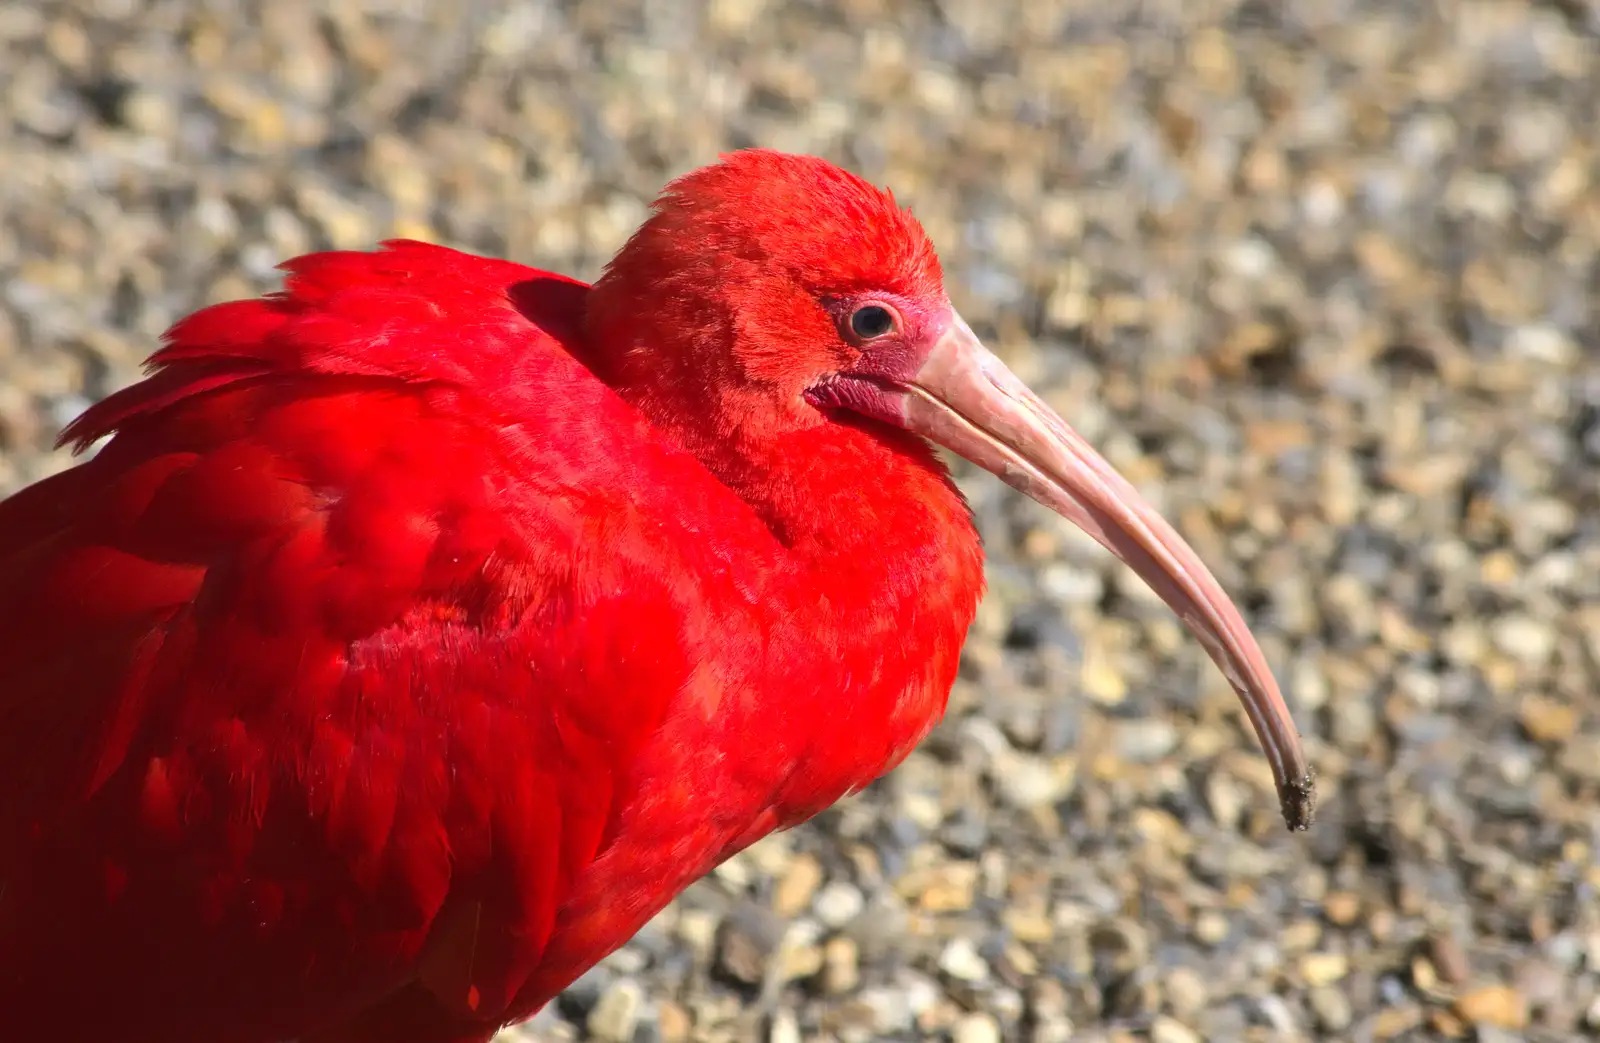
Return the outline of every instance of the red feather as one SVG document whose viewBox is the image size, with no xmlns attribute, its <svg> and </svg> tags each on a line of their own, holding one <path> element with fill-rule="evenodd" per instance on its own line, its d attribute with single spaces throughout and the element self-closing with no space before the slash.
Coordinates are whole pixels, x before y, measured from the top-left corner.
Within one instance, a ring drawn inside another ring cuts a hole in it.
<svg viewBox="0 0 1600 1043">
<path fill-rule="evenodd" d="M 97 456 L 0 502 L 0 831 L 0 1038 L 76 1041 L 112 1035 L 129 1043 L 263 1043 L 284 1038 L 469 1043 L 534 1010 L 634 931 L 688 882 L 766 831 L 808 816 L 900 759 L 941 711 L 980 586 L 979 551 L 963 506 L 925 445 L 839 425 L 805 454 L 763 448 L 768 484 L 739 488 L 732 458 L 709 460 L 593 375 L 618 369 L 595 352 L 589 289 L 561 276 L 418 243 L 396 242 L 375 253 L 325 253 L 291 261 L 282 294 L 207 308 L 175 326 L 144 380 L 90 409 L 63 437 L 79 447 L 113 435 Z M 795 529 L 782 511 L 808 497 L 816 531 Z M 795 545 L 829 538 L 803 562 Z"/>
</svg>

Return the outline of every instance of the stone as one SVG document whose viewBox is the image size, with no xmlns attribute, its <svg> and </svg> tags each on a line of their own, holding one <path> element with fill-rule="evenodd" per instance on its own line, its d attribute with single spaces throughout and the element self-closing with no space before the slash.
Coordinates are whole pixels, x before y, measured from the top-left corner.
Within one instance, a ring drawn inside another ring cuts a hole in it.
<svg viewBox="0 0 1600 1043">
<path fill-rule="evenodd" d="M 772 902 L 774 912 L 781 917 L 790 918 L 797 915 L 808 907 L 823 881 L 822 867 L 815 857 L 803 853 L 793 859 L 774 891 Z"/>
<path fill-rule="evenodd" d="M 1471 1025 L 1484 1025 L 1504 1029 L 1521 1030 L 1527 1026 L 1529 1017 L 1527 1004 L 1518 991 L 1506 985 L 1490 984 L 1474 987 L 1462 992 L 1455 1001 L 1454 1011 Z"/>
<path fill-rule="evenodd" d="M 1197 1032 L 1176 1019 L 1166 1016 L 1157 1016 L 1151 1024 L 1150 1033 L 1151 1043 L 1203 1043 L 1203 1037 Z"/>
<path fill-rule="evenodd" d="M 589 1032 L 595 1039 L 610 1043 L 631 1043 L 645 1006 L 645 995 L 639 984 L 631 979 L 618 979 L 602 994 L 587 1020 Z"/>
<path fill-rule="evenodd" d="M 1000 1043 L 1002 1036 L 1000 1028 L 994 1017 L 984 1012 L 975 1012 L 963 1016 L 956 1022 L 951 1032 L 952 1043 Z"/>
<path fill-rule="evenodd" d="M 968 938 L 956 937 L 947 943 L 941 953 L 938 963 L 939 968 L 942 972 L 959 981 L 970 983 L 981 982 L 987 980 L 991 972 L 988 964 L 979 953 L 975 945 Z"/>
<path fill-rule="evenodd" d="M 1322 952 L 1307 954 L 1300 959 L 1301 978 L 1312 988 L 1331 985 L 1340 980 L 1348 973 L 1349 966 L 1347 957 L 1340 953 Z"/>
<path fill-rule="evenodd" d="M 845 926 L 861 915 L 865 907 L 865 899 L 858 887 L 845 881 L 832 881 L 823 887 L 816 897 L 813 907 L 814 913 L 823 926 L 832 929 L 837 929 Z"/>
</svg>

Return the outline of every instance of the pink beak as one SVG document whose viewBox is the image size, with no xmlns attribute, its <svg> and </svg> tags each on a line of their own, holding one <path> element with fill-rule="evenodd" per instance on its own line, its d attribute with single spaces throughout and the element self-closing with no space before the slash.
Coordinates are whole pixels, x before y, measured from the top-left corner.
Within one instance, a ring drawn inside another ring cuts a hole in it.
<svg viewBox="0 0 1600 1043">
<path fill-rule="evenodd" d="M 902 383 L 904 426 L 987 469 L 1018 490 L 1069 519 L 1138 573 L 1197 637 L 1238 694 L 1272 768 L 1285 821 L 1292 831 L 1306 830 L 1314 816 L 1314 781 L 1296 728 L 1262 652 L 1237 609 L 1196 553 L 1111 465 L 1036 396 L 981 344 L 968 325 L 952 311 L 953 322 L 911 380 Z"/>
</svg>

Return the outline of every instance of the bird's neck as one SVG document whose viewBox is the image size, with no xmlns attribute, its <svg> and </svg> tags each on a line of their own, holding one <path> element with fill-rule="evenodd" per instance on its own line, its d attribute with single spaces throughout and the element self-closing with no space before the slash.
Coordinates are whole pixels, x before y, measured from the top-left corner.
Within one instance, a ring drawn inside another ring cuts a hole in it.
<svg viewBox="0 0 1600 1043">
<path fill-rule="evenodd" d="M 741 438 L 732 424 L 713 438 L 683 410 L 665 410 L 653 419 L 744 501 L 765 524 L 775 542 L 768 573 L 758 579 L 770 621 L 769 669 L 783 676 L 755 682 L 785 695 L 783 707 L 758 706 L 757 717 L 786 733 L 764 740 L 782 747 L 780 762 L 799 766 L 772 803 L 784 823 L 803 820 L 896 765 L 942 718 L 964 641 L 983 590 L 982 548 L 967 505 L 931 446 L 911 434 L 871 422 L 826 424 Z"/>
<path fill-rule="evenodd" d="M 733 392 L 688 408 L 621 389 L 657 428 L 693 455 L 760 518 L 782 551 L 777 556 L 789 578 L 815 589 L 836 583 L 866 592 L 883 583 L 895 589 L 877 591 L 879 601 L 892 596 L 908 576 L 928 586 L 980 581 L 981 551 L 968 507 L 935 450 L 924 439 L 873 420 L 843 420 L 789 425 L 774 421 L 759 406 L 748 411 L 760 421 L 744 422 L 742 404 Z"/>
</svg>

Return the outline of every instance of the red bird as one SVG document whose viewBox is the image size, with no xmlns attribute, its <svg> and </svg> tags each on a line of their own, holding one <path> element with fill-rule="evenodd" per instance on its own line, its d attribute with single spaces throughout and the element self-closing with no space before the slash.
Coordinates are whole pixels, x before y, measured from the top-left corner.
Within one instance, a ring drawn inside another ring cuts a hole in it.
<svg viewBox="0 0 1600 1043">
<path fill-rule="evenodd" d="M 982 585 L 980 538 L 930 442 L 952 449 L 1071 519 L 1135 569 L 1175 609 L 1235 685 L 1271 761 L 1291 828 L 1309 822 L 1312 784 L 1287 708 L 1240 615 L 1190 548 L 1107 463 L 987 352 L 948 302 L 936 254 L 918 223 L 886 193 L 818 159 L 747 150 L 674 182 L 595 285 L 414 241 L 294 259 L 282 293 L 206 308 L 174 326 L 144 380 L 94 406 L 63 435 L 79 449 L 110 436 L 97 456 L 0 501 L 0 1040 L 159 1043 L 477 1043 L 533 1012 L 634 932 L 687 884 L 764 834 L 802 821 L 896 765 L 941 717 Z"/>
</svg>

